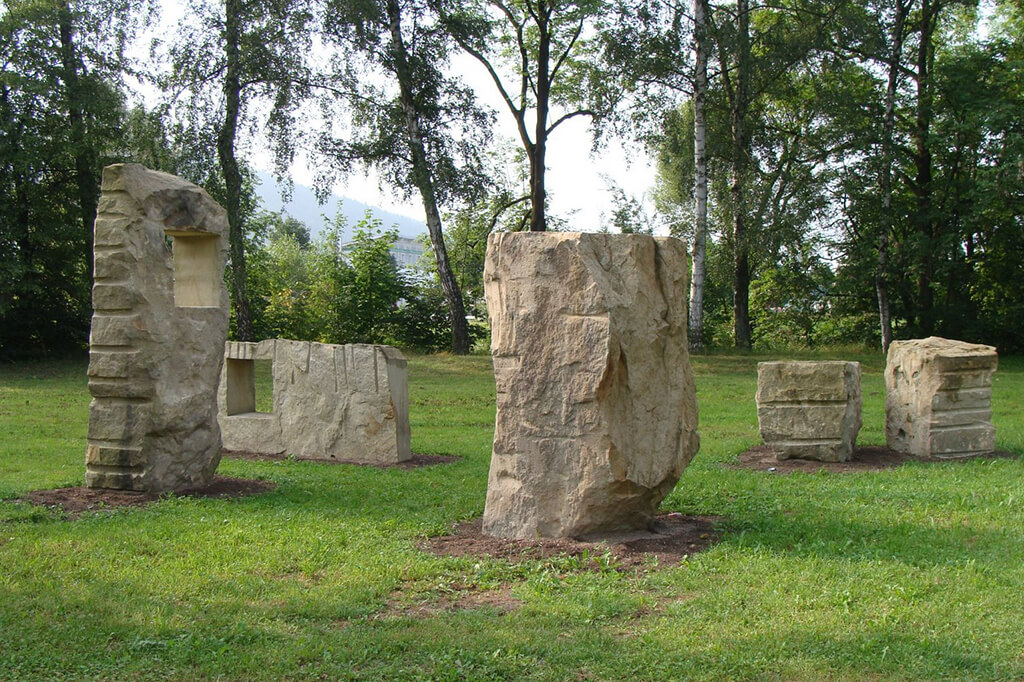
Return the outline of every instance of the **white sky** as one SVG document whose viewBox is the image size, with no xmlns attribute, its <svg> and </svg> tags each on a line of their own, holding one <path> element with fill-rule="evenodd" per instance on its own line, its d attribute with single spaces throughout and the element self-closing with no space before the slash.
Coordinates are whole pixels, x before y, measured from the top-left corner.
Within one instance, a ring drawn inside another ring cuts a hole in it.
<svg viewBox="0 0 1024 682">
<path fill-rule="evenodd" d="M 607 178 L 623 189 L 627 194 L 644 201 L 648 211 L 652 211 L 649 195 L 654 182 L 655 172 L 651 160 L 642 145 L 628 140 L 610 142 L 596 155 L 591 155 L 592 139 L 585 117 L 577 117 L 562 124 L 553 132 L 548 142 L 546 183 L 550 202 L 550 213 L 567 220 L 569 229 L 580 231 L 596 231 L 612 211 L 612 196 Z M 334 185 L 335 194 L 378 206 L 382 209 L 422 221 L 425 216 L 417 197 L 405 202 L 387 188 L 381 190 L 376 176 L 357 173 Z M 518 139 L 512 118 L 483 67 L 472 58 L 464 57 L 456 62 L 466 80 L 477 93 L 479 100 L 496 111 L 496 136 L 508 138 L 518 145 Z M 158 33 L 170 37 L 186 6 L 185 0 L 160 0 L 163 8 Z M 256 143 L 253 149 L 239 149 L 253 166 L 268 173 L 272 170 L 272 159 L 266 146 Z M 307 159 L 300 155 L 291 167 L 291 177 L 296 184 L 312 186 L 314 173 Z"/>
</svg>

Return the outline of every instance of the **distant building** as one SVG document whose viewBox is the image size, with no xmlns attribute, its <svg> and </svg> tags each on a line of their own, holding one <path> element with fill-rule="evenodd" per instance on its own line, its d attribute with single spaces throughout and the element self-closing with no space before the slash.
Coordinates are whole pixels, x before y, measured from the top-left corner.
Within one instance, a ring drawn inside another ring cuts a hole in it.
<svg viewBox="0 0 1024 682">
<path fill-rule="evenodd" d="M 396 241 L 392 246 L 390 250 L 391 254 L 399 268 L 409 268 L 414 269 L 418 268 L 420 258 L 424 252 L 423 245 L 416 239 L 402 237 L 398 237 Z"/>
<path fill-rule="evenodd" d="M 418 269 L 420 258 L 424 252 L 423 245 L 416 239 L 404 237 L 398 237 L 389 250 L 398 268 L 403 269 L 414 270 Z M 354 242 L 346 242 L 341 245 L 342 252 L 346 253 L 350 251 L 354 248 Z"/>
</svg>

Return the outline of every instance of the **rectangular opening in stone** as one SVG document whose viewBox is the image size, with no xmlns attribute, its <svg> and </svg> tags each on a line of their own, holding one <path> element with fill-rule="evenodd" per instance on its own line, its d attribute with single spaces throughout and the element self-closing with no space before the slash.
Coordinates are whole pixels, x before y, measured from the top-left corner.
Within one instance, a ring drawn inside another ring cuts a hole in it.
<svg viewBox="0 0 1024 682">
<path fill-rule="evenodd" d="M 226 361 L 226 376 L 227 384 L 226 407 L 228 416 L 252 413 L 273 413 L 273 369 L 271 360 L 227 359 Z"/>
<path fill-rule="evenodd" d="M 226 362 L 226 409 L 229 416 L 239 414 L 255 412 L 255 384 L 254 361 L 228 358 Z"/>
<path fill-rule="evenodd" d="M 272 413 L 274 409 L 273 380 L 273 362 L 270 360 L 253 360 L 254 382 L 255 390 L 254 411 L 260 413 Z"/>
<path fill-rule="evenodd" d="M 175 306 L 180 307 L 216 307 L 220 305 L 219 295 L 222 274 L 218 267 L 218 250 L 219 242 L 217 235 L 174 232 L 167 232 L 173 239 L 174 285 Z"/>
</svg>

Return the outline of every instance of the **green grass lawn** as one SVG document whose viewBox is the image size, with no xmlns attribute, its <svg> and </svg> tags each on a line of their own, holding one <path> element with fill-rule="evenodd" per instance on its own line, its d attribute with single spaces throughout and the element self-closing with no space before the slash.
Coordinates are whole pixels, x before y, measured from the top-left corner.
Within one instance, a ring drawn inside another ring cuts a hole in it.
<svg viewBox="0 0 1024 682">
<path fill-rule="evenodd" d="M 578 571 L 578 562 L 560 558 L 523 563 L 434 557 L 415 549 L 416 540 L 483 513 L 494 411 L 490 358 L 412 357 L 409 368 L 414 452 L 461 456 L 453 463 L 408 471 L 296 461 L 223 461 L 220 473 L 275 481 L 275 492 L 236 500 L 169 498 L 146 508 L 90 513 L 74 521 L 12 499 L 30 490 L 82 484 L 88 405 L 84 363 L 0 365 L 0 679 L 532 679 L 1007 680 L 1024 678 L 1024 458 L 910 464 L 878 473 L 777 475 L 722 466 L 758 440 L 755 405 L 756 362 L 778 356 L 714 355 L 696 358 L 702 449 L 662 509 L 723 516 L 722 542 L 678 566 L 640 572 Z M 998 448 L 1024 455 L 1024 360 L 1004 357 L 992 391 Z M 864 422 L 860 444 L 884 444 L 884 394 L 881 356 L 857 357 L 863 364 Z M 508 589 L 519 606 L 507 613 L 492 607 L 423 611 L 405 607 L 447 603 L 456 591 Z"/>
</svg>

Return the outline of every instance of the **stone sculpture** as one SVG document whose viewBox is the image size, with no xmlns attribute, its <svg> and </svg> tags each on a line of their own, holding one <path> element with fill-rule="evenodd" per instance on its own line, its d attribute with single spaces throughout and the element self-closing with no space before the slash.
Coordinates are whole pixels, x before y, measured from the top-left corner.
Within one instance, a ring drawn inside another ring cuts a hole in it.
<svg viewBox="0 0 1024 682">
<path fill-rule="evenodd" d="M 200 188 L 174 176 L 149 170 L 137 164 L 119 164 L 105 167 L 94 235 L 93 317 L 90 337 L 89 386 L 91 398 L 85 480 L 88 487 L 161 492 L 200 486 L 210 482 L 220 459 L 221 444 L 216 397 L 228 324 L 228 296 L 222 280 L 228 245 L 228 225 L 225 212 Z"/>
<path fill-rule="evenodd" d="M 694 384 L 687 351 L 686 250 L 681 240 L 637 235 L 560 233 L 500 233 L 488 238 L 484 280 L 492 331 L 492 351 L 497 393 L 497 415 L 483 526 L 486 535 L 515 538 L 575 536 L 613 530 L 649 527 L 660 502 L 671 491 L 698 449 L 697 412 Z"/>
<path fill-rule="evenodd" d="M 994 347 L 935 337 L 893 342 L 888 351 L 886 371 L 886 437 L 889 448 L 919 457 L 957 458 L 994 452 L 995 429 L 991 422 L 991 389 L 993 376 L 997 368 L 998 356 Z"/>
<path fill-rule="evenodd" d="M 279 339 L 256 343 L 228 342 L 224 350 L 225 365 L 219 393 L 220 423 L 226 449 L 275 454 L 284 453 L 310 458 L 383 464 L 404 461 L 411 457 L 406 359 L 397 349 L 387 346 L 358 344 L 337 345 Z M 269 413 L 255 412 L 254 362 L 260 360 L 272 360 L 273 388 L 273 410 Z"/>
<path fill-rule="evenodd" d="M 800 458 L 829 462 L 847 462 L 852 456 L 855 440 L 861 426 L 861 407 L 860 366 L 858 362 L 819 361 L 815 362 L 763 362 L 758 364 L 757 410 L 760 433 L 765 443 L 772 448 L 778 459 Z"/>
</svg>

